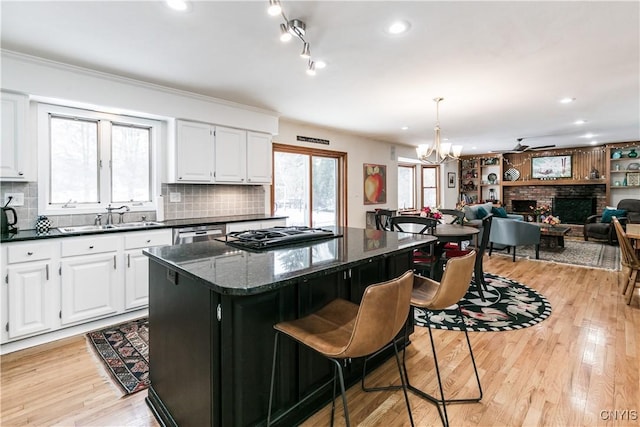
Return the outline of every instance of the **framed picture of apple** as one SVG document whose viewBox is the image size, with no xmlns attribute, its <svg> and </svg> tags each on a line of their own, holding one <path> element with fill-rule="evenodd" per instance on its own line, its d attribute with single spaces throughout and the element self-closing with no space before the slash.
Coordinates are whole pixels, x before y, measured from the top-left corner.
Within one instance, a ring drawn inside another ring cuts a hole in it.
<svg viewBox="0 0 640 427">
<path fill-rule="evenodd" d="M 365 163 L 363 168 L 364 190 L 364 204 L 381 204 L 386 203 L 386 165 L 367 164 Z"/>
</svg>

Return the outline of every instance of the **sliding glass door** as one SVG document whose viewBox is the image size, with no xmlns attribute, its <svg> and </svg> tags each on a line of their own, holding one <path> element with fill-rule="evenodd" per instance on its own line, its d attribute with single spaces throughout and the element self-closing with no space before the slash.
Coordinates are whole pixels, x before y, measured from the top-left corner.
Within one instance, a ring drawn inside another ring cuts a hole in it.
<svg viewBox="0 0 640 427">
<path fill-rule="evenodd" d="M 341 196 L 344 186 L 341 172 L 344 162 L 344 153 L 332 152 L 321 150 L 313 150 L 297 147 L 274 144 L 274 162 L 273 211 L 274 215 L 283 215 L 288 216 L 287 225 L 319 227 L 337 225 L 343 225 L 344 212 L 341 210 L 343 205 Z"/>
</svg>

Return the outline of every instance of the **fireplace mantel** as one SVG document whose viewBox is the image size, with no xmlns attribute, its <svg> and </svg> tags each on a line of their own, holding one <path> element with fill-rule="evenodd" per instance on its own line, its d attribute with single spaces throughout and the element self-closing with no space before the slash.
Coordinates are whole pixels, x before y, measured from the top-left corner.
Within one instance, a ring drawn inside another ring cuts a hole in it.
<svg viewBox="0 0 640 427">
<path fill-rule="evenodd" d="M 506 187 L 509 186 L 552 186 L 575 185 L 605 185 L 607 180 L 603 179 L 586 179 L 578 180 L 568 179 L 546 180 L 538 180 L 516 181 L 502 181 L 502 186 Z"/>
</svg>

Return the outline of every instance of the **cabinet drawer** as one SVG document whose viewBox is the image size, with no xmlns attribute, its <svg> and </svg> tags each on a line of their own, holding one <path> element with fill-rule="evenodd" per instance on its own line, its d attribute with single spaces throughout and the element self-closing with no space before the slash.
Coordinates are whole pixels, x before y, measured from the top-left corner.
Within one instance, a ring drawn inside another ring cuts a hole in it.
<svg viewBox="0 0 640 427">
<path fill-rule="evenodd" d="M 118 236 L 93 237 L 79 238 L 73 238 L 63 239 L 62 244 L 62 256 L 64 257 L 109 252 L 118 250 L 118 246 L 121 236 Z"/>
<path fill-rule="evenodd" d="M 172 239 L 171 230 L 166 229 L 164 230 L 130 232 L 125 234 L 125 249 L 129 249 L 142 248 L 172 244 Z"/>
<path fill-rule="evenodd" d="M 14 245 L 8 246 L 8 262 L 9 264 L 13 263 L 48 259 L 52 257 L 53 249 L 53 245 L 58 243 L 52 243 L 50 240 L 47 244 L 42 242 Z"/>
</svg>

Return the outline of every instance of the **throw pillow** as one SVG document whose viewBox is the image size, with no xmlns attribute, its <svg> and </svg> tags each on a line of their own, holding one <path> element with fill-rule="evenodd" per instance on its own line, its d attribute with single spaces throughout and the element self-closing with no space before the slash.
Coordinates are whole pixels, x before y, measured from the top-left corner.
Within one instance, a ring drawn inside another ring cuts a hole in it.
<svg viewBox="0 0 640 427">
<path fill-rule="evenodd" d="M 626 210 L 616 209 L 605 209 L 605 210 L 602 215 L 601 222 L 604 223 L 611 223 L 613 215 L 619 218 L 625 216 L 627 212 Z"/>
<path fill-rule="evenodd" d="M 481 219 L 487 216 L 488 213 L 487 212 L 484 207 L 480 206 L 481 207 L 478 207 L 476 212 L 478 220 L 479 219 Z"/>
<path fill-rule="evenodd" d="M 506 218 L 507 218 L 507 213 L 504 207 L 493 207 L 492 210 L 492 214 L 497 217 Z"/>
</svg>

